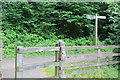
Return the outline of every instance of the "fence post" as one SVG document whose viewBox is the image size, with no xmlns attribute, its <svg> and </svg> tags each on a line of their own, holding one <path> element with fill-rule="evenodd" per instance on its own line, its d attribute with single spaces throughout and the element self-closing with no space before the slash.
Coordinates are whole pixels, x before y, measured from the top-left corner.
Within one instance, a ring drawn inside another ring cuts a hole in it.
<svg viewBox="0 0 120 80">
<path fill-rule="evenodd" d="M 57 46 L 61 47 L 60 48 L 60 49 L 61 50 L 56 52 L 56 56 L 55 61 L 58 62 L 59 62 L 59 66 L 56 66 L 55 69 L 55 76 L 58 78 L 65 78 L 64 70 L 63 69 L 64 63 L 66 59 L 66 56 L 65 45 L 64 41 L 60 40 L 59 40 L 56 45 Z"/>
<path fill-rule="evenodd" d="M 22 78 L 23 74 L 23 69 L 22 71 L 23 65 L 23 58 L 22 60 L 23 56 L 22 53 L 19 53 L 19 49 L 24 47 L 22 46 L 17 46 L 16 49 L 15 64 L 15 78 Z"/>
<path fill-rule="evenodd" d="M 101 57 L 100 52 L 100 46 L 99 48 L 100 44 L 98 44 L 97 55 L 97 62 L 99 65 L 100 61 L 100 55 Z M 100 69 L 100 66 L 98 66 L 98 69 Z"/>
<path fill-rule="evenodd" d="M 2 42 L 0 42 L 0 80 L 2 77 L 2 46 L 3 46 Z"/>
<path fill-rule="evenodd" d="M 55 77 L 58 78 L 59 76 L 59 72 L 58 74 L 59 70 L 59 66 L 55 66 Z M 56 51 L 55 56 L 55 62 L 59 62 L 59 51 Z M 57 41 L 56 46 L 57 48 L 59 45 L 59 41 Z"/>
</svg>

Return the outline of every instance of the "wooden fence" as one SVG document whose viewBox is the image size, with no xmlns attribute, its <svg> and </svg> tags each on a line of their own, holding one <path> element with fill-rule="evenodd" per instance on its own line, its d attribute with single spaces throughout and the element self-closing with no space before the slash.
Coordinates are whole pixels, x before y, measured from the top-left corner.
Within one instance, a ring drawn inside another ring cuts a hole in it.
<svg viewBox="0 0 120 80">
<path fill-rule="evenodd" d="M 55 77 L 58 78 L 62 78 L 71 77 L 72 75 L 79 74 L 87 73 L 91 72 L 90 70 L 86 71 L 75 71 L 71 72 L 71 74 L 70 75 L 66 75 L 64 71 L 70 69 L 74 69 L 86 67 L 97 66 L 107 65 L 112 64 L 116 64 L 120 62 L 118 61 L 106 62 L 102 63 L 101 64 L 100 59 L 104 58 L 108 56 L 110 57 L 112 56 L 116 56 L 120 55 L 120 54 L 117 53 L 115 54 L 109 52 L 109 53 L 106 52 L 101 54 L 100 49 L 103 48 L 120 48 L 120 46 L 65 46 L 65 43 L 61 40 L 59 40 L 56 44 L 56 46 L 50 47 L 27 47 L 27 48 L 22 46 L 18 46 L 16 47 L 16 51 L 15 68 L 15 78 L 22 78 L 23 75 L 22 74 L 24 70 L 37 69 L 37 68 L 39 69 L 41 68 L 55 66 Z M 55 61 L 53 62 L 49 62 L 41 64 L 33 65 L 23 65 L 23 53 L 34 52 L 40 52 L 43 51 L 55 51 Z M 66 55 L 66 50 L 78 50 L 81 49 L 96 49 L 97 51 L 97 53 L 85 54 L 81 54 L 77 55 L 76 53 L 76 56 L 72 56 Z M 98 60 L 98 63 L 96 64 L 88 64 L 82 65 L 70 66 L 64 67 L 66 63 L 74 63 L 74 59 L 77 59 L 75 58 L 79 58 L 79 62 L 81 61 L 85 61 L 89 60 L 88 61 L 96 59 Z M 73 59 L 73 62 L 72 60 L 70 61 L 69 59 Z M 88 58 L 91 57 L 93 58 Z M 94 55 L 94 59 L 93 57 Z"/>
</svg>

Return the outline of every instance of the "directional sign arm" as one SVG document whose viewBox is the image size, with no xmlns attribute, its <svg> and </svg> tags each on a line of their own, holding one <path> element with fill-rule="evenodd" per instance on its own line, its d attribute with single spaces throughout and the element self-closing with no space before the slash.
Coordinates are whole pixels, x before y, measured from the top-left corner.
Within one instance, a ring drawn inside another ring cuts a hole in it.
<svg viewBox="0 0 120 80">
<path fill-rule="evenodd" d="M 99 16 L 91 15 L 87 15 L 86 18 L 91 19 L 95 19 L 96 17 L 100 19 L 106 19 L 106 16 Z"/>
<path fill-rule="evenodd" d="M 97 16 L 97 18 L 104 19 L 106 19 L 106 16 Z"/>
</svg>

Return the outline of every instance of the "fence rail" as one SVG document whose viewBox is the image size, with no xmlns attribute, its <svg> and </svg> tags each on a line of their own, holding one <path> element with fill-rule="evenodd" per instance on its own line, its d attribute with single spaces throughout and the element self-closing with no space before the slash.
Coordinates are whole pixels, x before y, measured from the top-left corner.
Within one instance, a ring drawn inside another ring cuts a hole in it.
<svg viewBox="0 0 120 80">
<path fill-rule="evenodd" d="M 115 62 L 109 62 L 97 64 L 88 64 L 84 65 L 70 66 L 65 68 L 62 70 L 75 69 L 88 67 L 99 66 L 100 66 L 113 64 L 117 64 L 120 63 L 120 61 L 115 61 L 117 62 L 113 61 Z M 89 73 L 93 73 L 99 70 L 95 69 L 95 70 L 91 70 L 79 71 L 73 71 L 68 75 L 65 76 L 68 77 L 72 77 L 72 75 L 75 75 Z"/>
<path fill-rule="evenodd" d="M 97 57 L 97 53 L 83 53 L 85 54 L 80 54 L 76 55 L 78 54 L 74 55 L 67 55 L 67 58 L 80 58 L 80 59 L 88 57 L 86 58 L 88 58 L 92 56 L 95 57 Z M 114 56 L 120 56 L 120 54 L 119 53 L 107 52 L 101 52 L 101 56 L 99 57 L 103 58 L 107 56 L 109 57 Z"/>
<path fill-rule="evenodd" d="M 46 62 L 48 63 L 39 64 L 27 65 L 23 65 L 23 70 L 38 69 L 47 67 L 58 66 L 59 66 L 59 62 Z"/>
<path fill-rule="evenodd" d="M 112 62 L 108 62 L 96 64 L 89 64 L 81 65 L 69 66 L 64 68 L 63 70 L 73 69 L 82 68 L 88 67 L 99 66 L 105 65 L 116 64 L 120 63 L 120 61 L 116 61 Z"/>
<path fill-rule="evenodd" d="M 83 54 L 79 54 L 73 55 L 75 54 L 71 55 L 67 55 L 67 59 L 66 59 L 65 63 L 70 63 L 81 62 L 85 61 L 84 62 L 90 61 L 97 60 L 97 58 L 98 54 L 96 53 L 87 53 Z M 119 53 L 105 52 L 101 52 L 100 56 L 99 57 L 100 60 L 108 58 L 106 59 L 110 59 L 114 56 L 120 56 L 120 54 Z"/>
<path fill-rule="evenodd" d="M 19 48 L 19 53 L 25 53 L 32 52 L 36 52 L 49 51 L 59 51 L 60 49 L 60 47 L 27 47 L 29 48 L 21 47 L 23 48 Z"/>
<path fill-rule="evenodd" d="M 21 53 L 36 52 L 49 51 L 59 51 L 60 49 L 60 47 L 51 46 L 49 47 L 22 47 L 18 49 L 18 52 Z M 66 46 L 65 45 L 64 50 L 74 50 L 87 49 L 93 49 L 106 48 L 120 48 L 120 46 Z"/>
<path fill-rule="evenodd" d="M 93 73 L 97 71 L 98 70 L 87 70 L 85 71 L 74 71 L 69 74 L 71 75 L 66 75 L 66 77 L 72 77 L 72 75 L 79 75 L 77 74 L 81 75 L 80 74 Z"/>
<path fill-rule="evenodd" d="M 28 47 L 18 46 L 16 47 L 16 51 L 15 68 L 15 78 L 22 78 L 22 74 L 24 70 L 37 69 L 45 67 L 48 67 L 55 66 L 55 77 L 58 78 L 64 78 L 68 76 L 72 76 L 74 74 L 79 74 L 91 72 L 92 71 L 85 71 L 79 72 L 81 71 L 75 72 L 75 71 L 70 74 L 72 75 L 65 75 L 65 74 L 64 70 L 73 69 L 87 67 L 98 66 L 107 65 L 120 63 L 119 61 L 112 62 L 108 62 L 102 63 L 100 61 L 101 59 L 105 59 L 107 57 L 112 58 L 112 56 L 119 56 L 120 54 L 118 53 L 113 54 L 112 52 L 106 52 L 104 53 L 100 52 L 101 48 L 120 48 L 120 46 L 65 46 L 65 43 L 61 40 L 59 40 L 56 44 L 56 46 L 46 47 Z M 55 51 L 55 61 L 53 62 L 49 62 L 41 64 L 25 65 L 23 65 L 23 53 L 34 52 L 40 52 L 43 51 Z M 81 49 L 96 49 L 97 51 L 97 53 L 81 54 L 76 54 L 76 56 L 68 55 L 66 55 L 66 50 L 78 50 Z M 73 63 L 83 61 L 87 61 L 94 60 L 97 59 L 98 63 L 96 64 L 92 64 L 80 65 L 72 66 L 64 67 L 66 63 Z M 80 60 L 76 61 L 74 59 L 78 59 Z M 74 60 L 70 60 L 71 59 L 73 59 Z"/>
<path fill-rule="evenodd" d="M 86 49 L 93 49 L 106 48 L 120 48 L 120 46 L 66 46 L 66 50 L 73 50 Z"/>
</svg>

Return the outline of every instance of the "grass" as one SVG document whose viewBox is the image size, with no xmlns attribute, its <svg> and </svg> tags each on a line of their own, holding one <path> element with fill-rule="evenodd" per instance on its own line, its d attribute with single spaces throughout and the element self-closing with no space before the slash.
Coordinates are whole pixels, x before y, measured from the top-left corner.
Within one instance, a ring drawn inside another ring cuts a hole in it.
<svg viewBox="0 0 120 80">
<path fill-rule="evenodd" d="M 54 76 L 55 74 L 55 67 L 45 67 L 47 68 L 42 68 L 45 73 L 49 76 Z"/>
<path fill-rule="evenodd" d="M 109 66 L 101 66 L 99 70 L 98 68 L 98 71 L 97 68 L 98 67 L 90 67 L 77 69 L 73 69 L 65 71 L 67 75 L 68 74 L 71 73 L 73 71 L 81 71 L 92 70 L 97 70 L 96 72 L 83 74 L 79 75 L 74 75 L 71 77 L 76 78 L 118 78 L 119 76 L 118 77 L 118 72 L 117 67 Z"/>
<path fill-rule="evenodd" d="M 81 75 L 76 76 L 76 77 L 80 77 L 80 78 L 118 78 L 119 76 L 118 76 L 118 70 L 115 68 L 111 66 L 102 66 L 100 69 L 100 70 L 95 72 L 95 73 L 81 74 Z M 75 77 L 75 76 L 74 76 Z"/>
<path fill-rule="evenodd" d="M 119 77 L 118 72 L 119 72 L 118 69 L 118 65 L 113 65 L 115 66 L 111 65 L 107 65 L 109 66 L 100 66 L 99 70 L 97 67 L 88 67 L 84 68 L 74 69 L 65 70 L 65 74 L 68 75 L 73 71 L 79 71 L 92 70 L 98 70 L 93 73 L 89 73 L 77 75 L 73 75 L 72 78 L 118 78 Z M 55 68 L 53 67 L 46 67 L 48 68 L 43 68 L 43 69 L 46 73 L 47 74 L 50 76 L 54 76 Z M 86 63 L 83 62 L 81 63 L 67 64 L 67 66 L 77 65 L 84 64 Z"/>
</svg>

